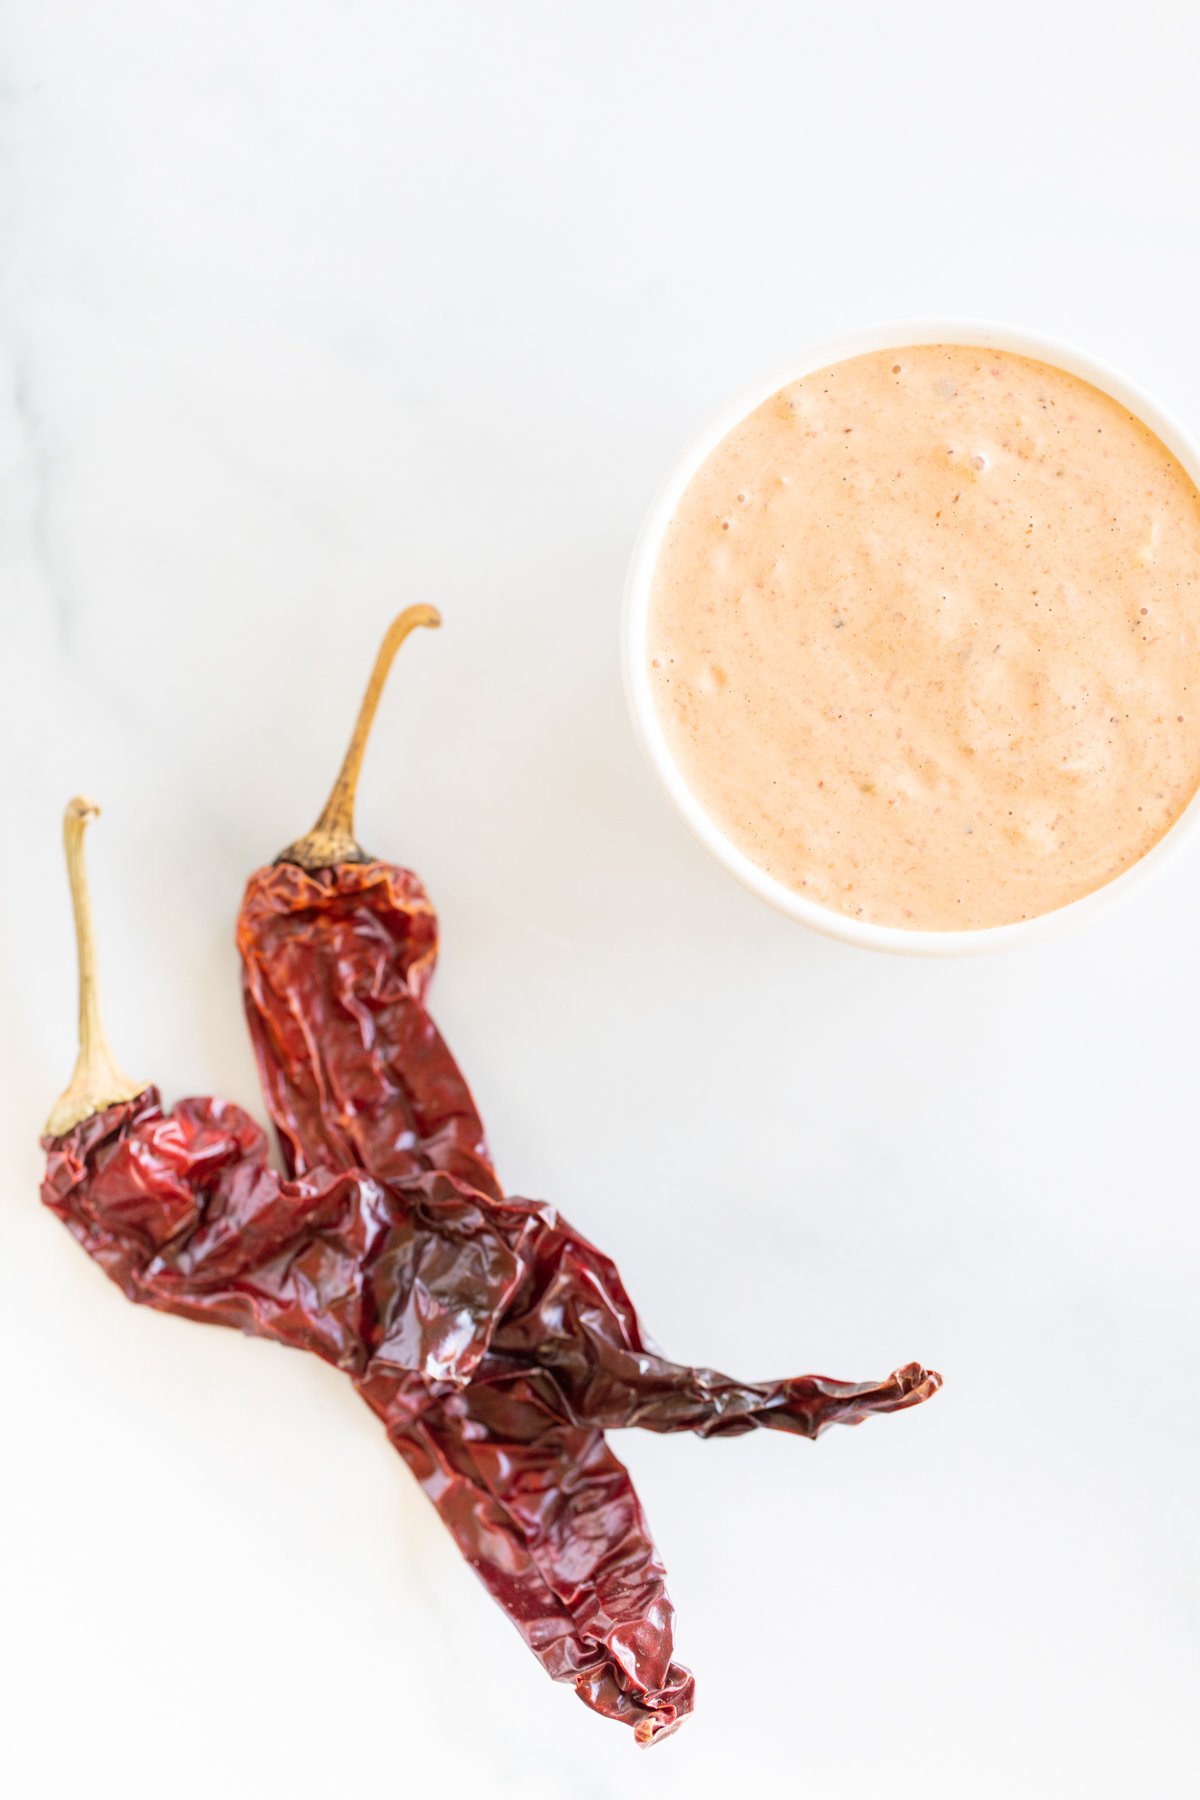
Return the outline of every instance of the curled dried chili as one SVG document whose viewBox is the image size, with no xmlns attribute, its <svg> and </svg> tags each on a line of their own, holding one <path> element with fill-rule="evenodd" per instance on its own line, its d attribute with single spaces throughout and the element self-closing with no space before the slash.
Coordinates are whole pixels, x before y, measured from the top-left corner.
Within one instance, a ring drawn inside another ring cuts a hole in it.
<svg viewBox="0 0 1200 1800">
<path fill-rule="evenodd" d="M 481 1195 L 443 1172 L 423 1170 L 391 1180 L 327 1166 L 287 1180 L 268 1166 L 263 1132 L 240 1108 L 216 1099 L 188 1099 L 165 1113 L 156 1088 L 124 1077 L 106 1044 L 98 1010 L 94 940 L 82 856 L 83 828 L 97 810 L 91 802 L 72 801 L 64 825 L 80 956 L 80 1051 L 72 1081 L 47 1120 L 42 1199 L 130 1300 L 196 1320 L 222 1324 L 313 1352 L 349 1374 L 445 1518 L 462 1550 L 553 1678 L 569 1680 L 589 1706 L 633 1726 L 642 1742 L 668 1731 L 692 1708 L 692 1677 L 670 1660 L 670 1610 L 663 1573 L 630 1479 L 597 1428 L 548 1415 L 538 1394 L 520 1394 L 522 1360 L 506 1359 L 503 1445 L 471 1422 L 471 1382 L 501 1315 L 523 1281 L 517 1251 L 538 1209 L 515 1207 L 497 1220 Z"/>
<path fill-rule="evenodd" d="M 810 1375 L 761 1385 L 666 1361 L 646 1337 L 613 1264 L 548 1207 L 503 1195 L 470 1091 L 424 1006 L 437 948 L 437 919 L 415 875 L 365 856 L 353 836 L 354 791 L 368 731 L 394 651 L 415 626 L 439 623 L 431 608 L 412 608 L 395 621 L 379 655 L 342 771 L 316 828 L 249 880 L 238 923 L 247 1014 L 268 1106 L 279 1133 L 287 1178 L 268 1168 L 261 1130 L 236 1106 L 193 1099 L 164 1114 L 156 1092 L 121 1077 L 103 1039 L 95 997 L 95 961 L 80 847 L 89 805 L 72 802 L 65 827 L 80 949 L 80 1062 L 48 1125 L 45 1200 L 131 1299 L 310 1349 L 346 1370 L 441 1513 L 461 1549 L 552 1677 L 570 1680 L 586 1703 L 651 1741 L 692 1710 L 692 1677 L 673 1660 L 673 1617 L 661 1566 L 628 1474 L 603 1435 L 618 1425 L 729 1436 L 761 1425 L 815 1438 L 826 1426 L 915 1405 L 936 1390 L 941 1378 L 913 1363 L 879 1383 L 853 1384 Z"/>
<path fill-rule="evenodd" d="M 354 833 L 355 793 L 367 736 L 394 653 L 415 626 L 440 623 L 432 609 L 414 607 L 395 620 L 381 647 L 342 768 L 315 828 L 250 877 L 237 924 L 245 1002 L 263 1090 L 291 1169 L 306 1169 L 332 1156 L 382 1172 L 401 1167 L 446 1168 L 478 1182 L 480 1163 L 486 1165 L 485 1191 L 501 1201 L 477 1108 L 425 1005 L 438 945 L 436 916 L 415 874 L 366 855 Z M 520 1252 L 526 1277 L 469 1389 L 454 1401 L 472 1446 L 490 1445 L 492 1466 L 519 1488 L 548 1452 L 513 1427 L 535 1397 L 547 1420 L 605 1428 L 634 1425 L 658 1431 L 689 1430 L 703 1436 L 733 1435 L 760 1425 L 814 1437 L 828 1425 L 916 1404 L 936 1390 L 941 1378 L 911 1363 L 879 1383 L 851 1384 L 810 1375 L 770 1384 L 743 1384 L 715 1372 L 670 1363 L 649 1343 L 612 1262 L 547 1209 L 535 1209 L 540 1223 Z M 435 1470 L 425 1484 L 472 1563 L 479 1566 L 477 1521 L 465 1521 L 459 1494 L 452 1509 L 442 1506 L 441 1472 Z M 659 1633 L 669 1652 L 671 1614 L 663 1610 Z M 600 1566 L 619 1549 L 615 1537 L 602 1543 Z M 519 1405 L 509 1406 L 508 1380 L 519 1382 Z M 506 1358 L 524 1364 L 516 1376 Z"/>
</svg>

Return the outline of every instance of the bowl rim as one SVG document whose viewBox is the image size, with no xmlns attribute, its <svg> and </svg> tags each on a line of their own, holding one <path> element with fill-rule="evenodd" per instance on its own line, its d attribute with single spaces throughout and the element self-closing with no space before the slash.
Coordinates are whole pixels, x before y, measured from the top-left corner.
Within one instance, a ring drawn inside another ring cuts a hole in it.
<svg viewBox="0 0 1200 1800">
<path fill-rule="evenodd" d="M 698 843 L 746 888 L 780 912 L 828 936 L 868 949 L 917 956 L 968 955 L 1007 949 L 1084 920 L 1154 874 L 1200 829 L 1200 787 L 1156 844 L 1128 868 L 1092 892 L 1051 911 L 1006 924 L 949 931 L 899 927 L 853 919 L 799 895 L 762 869 L 723 833 L 692 792 L 670 752 L 654 704 L 644 652 L 652 578 L 664 532 L 690 480 L 704 460 L 733 427 L 785 385 L 817 370 L 868 352 L 941 343 L 1005 351 L 1051 364 L 1090 383 L 1131 412 L 1160 438 L 1200 489 L 1200 445 L 1179 420 L 1147 391 L 1101 359 L 1065 340 L 1001 322 L 930 316 L 863 325 L 815 342 L 740 390 L 696 430 L 673 461 L 642 522 L 627 570 L 621 618 L 621 661 L 626 700 L 637 741 L 662 791 Z"/>
</svg>

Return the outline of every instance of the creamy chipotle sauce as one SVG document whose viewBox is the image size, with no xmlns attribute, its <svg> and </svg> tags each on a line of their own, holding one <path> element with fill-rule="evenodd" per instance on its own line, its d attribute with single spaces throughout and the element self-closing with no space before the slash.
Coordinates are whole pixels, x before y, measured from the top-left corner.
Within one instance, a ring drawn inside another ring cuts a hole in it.
<svg viewBox="0 0 1200 1800">
<path fill-rule="evenodd" d="M 1009 354 L 943 344 L 872 353 L 817 371 L 783 388 L 726 435 L 693 476 L 664 535 L 653 580 L 646 652 L 656 707 L 672 754 L 696 797 L 727 837 L 768 873 L 810 900 L 863 920 L 918 930 L 996 926 L 1051 911 L 1096 889 L 1145 855 L 1200 786 L 1200 494 L 1180 464 L 1141 420 L 1095 388 L 1055 367 Z"/>
</svg>

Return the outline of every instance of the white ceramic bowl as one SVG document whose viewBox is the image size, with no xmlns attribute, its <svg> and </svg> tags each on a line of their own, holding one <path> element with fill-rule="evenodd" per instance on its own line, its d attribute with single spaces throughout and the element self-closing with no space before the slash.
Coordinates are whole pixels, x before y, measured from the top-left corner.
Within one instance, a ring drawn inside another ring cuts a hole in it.
<svg viewBox="0 0 1200 1800">
<path fill-rule="evenodd" d="M 909 955 L 962 955 L 1013 947 L 1056 927 L 1082 919 L 1150 876 L 1200 823 L 1199 793 L 1163 837 L 1141 860 L 1094 892 L 1054 911 L 1003 926 L 950 931 L 910 930 L 858 921 L 804 898 L 765 872 L 726 836 L 695 797 L 670 753 L 659 721 L 648 677 L 646 642 L 651 583 L 663 535 L 692 476 L 724 436 L 749 413 L 784 386 L 817 369 L 868 352 L 941 342 L 1003 350 L 1058 366 L 1108 394 L 1152 429 L 1200 487 L 1200 446 L 1157 401 L 1112 368 L 1068 344 L 1016 328 L 958 320 L 919 320 L 866 327 L 814 346 L 733 398 L 694 438 L 676 462 L 643 522 L 627 577 L 622 626 L 623 671 L 628 704 L 639 743 L 667 797 L 699 842 L 750 890 L 782 912 L 826 934 L 862 947 Z"/>
</svg>

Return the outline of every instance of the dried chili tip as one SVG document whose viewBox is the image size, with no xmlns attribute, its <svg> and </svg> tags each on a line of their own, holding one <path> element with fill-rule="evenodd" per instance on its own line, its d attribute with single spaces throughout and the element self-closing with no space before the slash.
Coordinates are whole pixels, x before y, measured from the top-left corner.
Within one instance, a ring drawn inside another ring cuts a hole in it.
<svg viewBox="0 0 1200 1800">
<path fill-rule="evenodd" d="M 902 1411 L 921 1404 L 933 1397 L 943 1387 L 943 1377 L 939 1372 L 914 1361 L 898 1368 L 879 1384 L 865 1384 L 845 1401 L 845 1410 L 834 1414 L 827 1422 L 850 1425 L 860 1424 L 870 1417 Z"/>
<path fill-rule="evenodd" d="M 673 1734 L 693 1711 L 695 1702 L 695 1680 L 690 1670 L 672 1661 L 666 1669 L 663 1686 L 652 1690 L 639 1689 L 629 1684 L 628 1674 L 610 1661 L 603 1666 L 578 1675 L 574 1683 L 577 1696 L 600 1716 L 632 1726 L 636 1743 L 643 1748 Z"/>
<path fill-rule="evenodd" d="M 918 1362 L 911 1362 L 893 1372 L 891 1379 L 896 1383 L 899 1395 L 896 1409 L 918 1404 L 929 1398 L 942 1387 L 944 1378 L 938 1371 L 926 1368 Z"/>
<path fill-rule="evenodd" d="M 922 1404 L 938 1392 L 944 1383 L 940 1373 L 914 1361 L 897 1368 L 884 1380 L 876 1384 L 863 1384 L 857 1391 L 849 1394 L 844 1404 L 827 1422 L 848 1425 L 860 1424 L 870 1417 L 898 1412 Z"/>
<path fill-rule="evenodd" d="M 95 938 L 84 854 L 84 835 L 87 824 L 101 812 L 97 803 L 78 795 L 68 802 L 64 812 L 63 837 L 75 925 L 79 983 L 78 1014 L 79 1051 L 71 1079 L 50 1113 L 45 1126 L 46 1138 L 59 1138 L 90 1117 L 120 1103 L 129 1101 L 146 1091 L 147 1083 L 132 1081 L 117 1065 L 103 1029 L 99 1007 Z"/>
<path fill-rule="evenodd" d="M 635 1728 L 634 1735 L 635 1741 L 639 1746 L 644 1748 L 662 1741 L 676 1732 L 690 1712 L 681 1712 L 672 1707 L 650 1715 L 640 1721 Z"/>
<path fill-rule="evenodd" d="M 374 860 L 362 849 L 354 835 L 354 810 L 357 786 L 367 740 L 386 679 L 399 648 L 412 631 L 420 627 L 438 628 L 442 617 L 433 606 L 418 604 L 405 609 L 392 621 L 378 652 L 344 760 L 328 799 L 313 829 L 280 852 L 274 862 L 295 864 L 311 872 L 346 863 L 360 863 Z"/>
<path fill-rule="evenodd" d="M 666 1686 L 653 1696 L 647 1695 L 642 1698 L 649 1709 L 634 1727 L 635 1742 L 643 1748 L 660 1742 L 674 1734 L 693 1711 L 695 1700 L 695 1681 L 690 1671 L 673 1662 L 668 1670 Z"/>
</svg>

